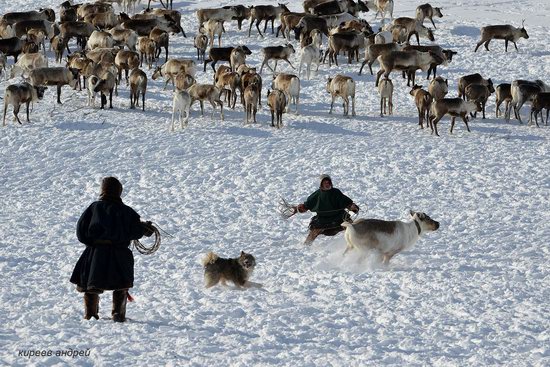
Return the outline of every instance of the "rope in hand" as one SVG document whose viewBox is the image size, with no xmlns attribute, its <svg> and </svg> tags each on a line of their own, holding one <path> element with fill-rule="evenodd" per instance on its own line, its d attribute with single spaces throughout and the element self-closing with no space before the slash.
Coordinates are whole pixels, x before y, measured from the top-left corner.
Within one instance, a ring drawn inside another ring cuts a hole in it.
<svg viewBox="0 0 550 367">
<path fill-rule="evenodd" d="M 296 205 L 290 204 L 283 198 L 281 198 L 278 204 L 278 211 L 283 219 L 287 219 L 295 215 L 298 211 Z M 321 211 L 315 212 L 318 214 L 323 213 L 339 212 L 348 208 L 342 208 L 340 209 Z M 360 211 L 357 211 L 352 218 L 352 221 L 356 219 Z M 365 203 L 364 207 L 367 208 L 365 212 L 369 209 Z"/>
<path fill-rule="evenodd" d="M 152 254 L 157 251 L 160 246 L 161 242 L 161 238 L 160 233 L 158 228 L 151 223 L 151 224 L 146 223 L 142 221 L 141 225 L 148 230 L 152 232 L 155 236 L 155 240 L 153 244 L 149 247 L 145 245 L 138 240 L 133 240 L 132 242 L 137 251 L 144 255 L 148 255 Z"/>
</svg>

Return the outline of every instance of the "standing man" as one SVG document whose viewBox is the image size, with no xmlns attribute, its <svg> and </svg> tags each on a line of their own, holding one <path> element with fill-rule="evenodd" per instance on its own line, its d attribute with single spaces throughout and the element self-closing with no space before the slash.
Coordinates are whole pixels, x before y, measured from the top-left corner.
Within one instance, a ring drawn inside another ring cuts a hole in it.
<svg viewBox="0 0 550 367">
<path fill-rule="evenodd" d="M 150 222 L 141 222 L 140 217 L 133 209 L 122 202 L 121 196 L 123 188 L 119 180 L 114 177 L 106 177 L 102 179 L 99 201 L 93 202 L 83 213 L 77 223 L 77 236 L 79 241 L 86 245 L 85 249 L 74 268 L 70 281 L 77 285 L 77 290 L 84 293 L 85 319 L 99 319 L 99 294 L 106 290 L 113 290 L 113 298 L 112 317 L 115 322 L 125 322 L 125 318 L 128 289 L 133 287 L 134 277 L 134 260 L 132 252 L 129 247 L 132 240 L 139 239 L 143 236 L 151 236 L 154 232 L 149 228 Z"/>
</svg>

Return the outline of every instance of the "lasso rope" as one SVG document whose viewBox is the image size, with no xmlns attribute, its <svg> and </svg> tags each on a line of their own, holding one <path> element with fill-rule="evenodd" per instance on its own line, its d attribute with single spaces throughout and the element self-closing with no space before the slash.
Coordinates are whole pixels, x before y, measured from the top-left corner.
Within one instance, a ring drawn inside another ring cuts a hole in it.
<svg viewBox="0 0 550 367">
<path fill-rule="evenodd" d="M 287 219 L 298 213 L 297 205 L 290 204 L 283 198 L 281 198 L 278 204 L 278 211 L 283 219 Z M 347 208 L 343 208 L 339 209 L 322 211 L 314 212 L 318 214 L 322 213 L 326 213 L 339 212 L 343 210 L 347 210 Z M 352 222 L 358 217 L 359 211 L 349 216 Z M 345 221 L 346 215 L 349 215 L 349 210 L 348 209 L 348 213 L 344 214 L 343 219 Z M 364 206 L 366 214 L 368 207 L 366 204 Z M 325 228 L 328 229 L 334 229 L 332 228 Z M 338 228 L 338 226 L 333 228 Z"/>
<path fill-rule="evenodd" d="M 152 254 L 157 251 L 160 246 L 161 242 L 161 238 L 160 233 L 158 228 L 152 224 L 150 225 L 146 223 L 142 223 L 142 226 L 152 231 L 155 236 L 155 240 L 153 244 L 149 247 L 145 245 L 138 240 L 133 240 L 132 242 L 137 251 L 144 255 L 148 255 Z"/>
</svg>

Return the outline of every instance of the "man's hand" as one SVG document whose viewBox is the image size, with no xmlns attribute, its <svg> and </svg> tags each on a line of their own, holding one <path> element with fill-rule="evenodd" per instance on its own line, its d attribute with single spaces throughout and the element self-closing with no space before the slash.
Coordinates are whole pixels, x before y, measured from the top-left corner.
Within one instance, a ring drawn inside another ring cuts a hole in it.
<svg viewBox="0 0 550 367">
<path fill-rule="evenodd" d="M 299 213 L 303 213 L 307 211 L 308 210 L 305 206 L 304 204 L 299 204 L 297 207 L 297 209 Z"/>
<path fill-rule="evenodd" d="M 143 235 L 147 237 L 153 236 L 154 232 L 152 228 L 152 222 L 150 221 L 145 221 L 147 222 L 142 222 L 144 229 Z"/>
<path fill-rule="evenodd" d="M 352 203 L 348 208 L 348 209 L 356 214 L 358 213 L 360 209 L 359 208 L 355 203 Z"/>
</svg>

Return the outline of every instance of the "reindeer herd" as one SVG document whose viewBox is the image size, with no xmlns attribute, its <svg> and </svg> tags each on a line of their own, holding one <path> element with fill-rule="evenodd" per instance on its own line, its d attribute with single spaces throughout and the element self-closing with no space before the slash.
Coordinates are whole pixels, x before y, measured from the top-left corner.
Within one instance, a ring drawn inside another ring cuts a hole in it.
<svg viewBox="0 0 550 367">
<path fill-rule="evenodd" d="M 197 10 L 198 29 L 192 45 L 197 49 L 196 59 L 169 58 L 170 39 L 179 34 L 186 37 L 181 21 L 181 11 L 166 8 L 152 9 L 148 6 L 142 13 L 135 13 L 135 1 L 123 0 L 78 4 L 67 1 L 60 4 L 57 17 L 54 9 L 42 9 L 2 14 L 0 21 L 0 72 L 11 79 L 23 76 L 24 82 L 8 85 L 4 95 L 4 126 L 8 106 L 12 105 L 15 119 L 20 123 L 18 113 L 21 105 L 25 104 L 29 122 L 29 104 L 43 98 L 47 86 L 57 86 L 57 102 L 61 104 L 61 90 L 64 85 L 80 90 L 84 87 L 88 94 L 88 106 L 94 107 L 96 95 L 101 97 L 100 108 L 112 107 L 113 94 L 117 95 L 123 75 L 130 92 L 130 108 L 141 107 L 144 112 L 149 73 L 141 69 L 146 65 L 153 80 L 163 78 L 165 90 L 170 83 L 174 91 L 171 130 L 175 129 L 175 121 L 179 120 L 182 129 L 187 125 L 192 104 L 199 100 L 202 115 L 207 100 L 215 112 L 219 105 L 220 119 L 224 120 L 223 105 L 235 110 L 238 100 L 243 107 L 245 123 L 256 122 L 256 113 L 261 105 L 264 69 L 272 70 L 273 78 L 267 91 L 267 105 L 271 111 L 272 125 L 281 128 L 283 114 L 292 110 L 298 114 L 300 95 L 300 76 L 310 80 L 324 63 L 338 65 L 338 55 L 347 54 L 348 65 L 360 61 L 360 53 L 364 54 L 358 75 L 367 64 L 372 75 L 375 62 L 380 65 L 375 82 L 380 98 L 380 116 L 393 114 L 394 83 L 390 78 L 391 72 L 401 72 L 417 107 L 419 127 L 429 126 L 433 135 L 438 135 L 437 124 L 446 114 L 451 116 L 451 134 L 457 117 L 461 118 L 470 132 L 468 121 L 480 111 L 485 119 L 485 108 L 490 95 L 496 93 L 496 117 L 501 116 L 500 105 L 505 102 L 505 118 L 510 120 L 511 110 L 521 124 L 520 108 L 527 102 L 531 103 L 530 123 L 534 120 L 538 127 L 538 117 L 545 108 L 547 125 L 550 106 L 550 87 L 542 81 L 515 80 L 495 87 L 491 79 L 478 74 L 466 75 L 458 80 L 458 98 L 447 98 L 449 81 L 437 75 L 437 66 L 448 64 L 457 52 L 435 44 L 420 45 L 421 37 L 435 43 L 436 18 L 443 18 L 443 9 L 427 4 L 418 5 L 415 16 L 393 18 L 394 0 L 303 0 L 303 12 L 291 12 L 286 4 L 253 6 L 237 5 Z M 222 46 L 227 23 L 236 21 L 239 32 L 245 19 L 249 21 L 247 36 L 252 37 L 254 27 L 260 37 L 264 38 L 271 23 L 271 34 L 286 39 L 283 45 L 262 47 L 260 51 L 261 62 L 259 71 L 245 62 L 252 52 L 246 45 Z M 337 98 L 343 99 L 344 115 L 355 115 L 356 82 L 352 76 L 337 74 L 326 79 L 326 90 L 331 96 L 330 114 Z M 487 50 L 492 39 L 504 39 L 506 52 L 511 41 L 518 50 L 516 42 L 521 38 L 530 38 L 522 23 L 521 29 L 510 25 L 492 25 L 481 28 L 481 39 L 474 48 L 476 52 L 482 44 Z M 213 84 L 201 84 L 196 81 L 197 63 L 202 63 L 205 74 L 209 63 L 213 71 Z M 298 75 L 276 72 L 278 62 L 283 61 L 295 70 L 292 60 L 299 53 Z M 376 12 L 375 19 L 380 15 L 381 27 L 376 33 L 361 15 L 369 11 Z M 415 83 L 417 70 L 426 71 L 428 80 L 433 73 L 427 91 Z M 56 65 L 66 61 L 64 66 L 49 66 L 45 43 L 49 39 Z M 76 40 L 77 51 L 70 52 L 69 45 L 72 39 Z M 427 18 L 435 30 L 423 25 Z M 8 64 L 7 57 L 13 57 L 13 64 Z M 413 35 L 417 45 L 409 43 Z M 115 3 L 122 11 L 115 13 Z M 164 49 L 164 61 L 160 56 Z"/>
</svg>

